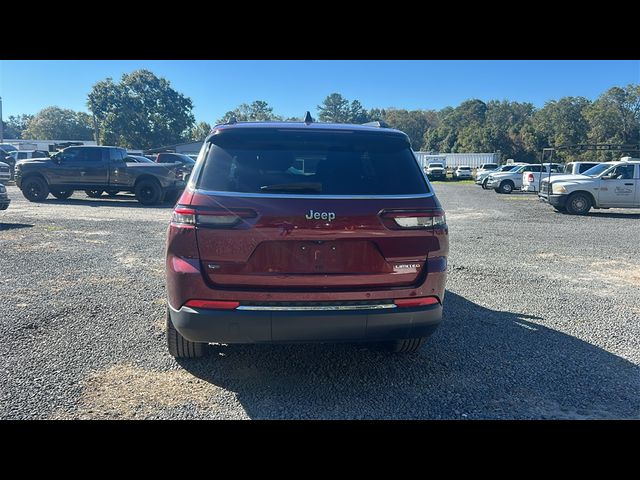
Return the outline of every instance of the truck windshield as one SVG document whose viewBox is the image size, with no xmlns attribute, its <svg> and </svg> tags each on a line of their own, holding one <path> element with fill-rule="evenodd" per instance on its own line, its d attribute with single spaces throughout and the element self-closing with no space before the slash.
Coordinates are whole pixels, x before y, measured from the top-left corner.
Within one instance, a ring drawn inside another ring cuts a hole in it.
<svg viewBox="0 0 640 480">
<path fill-rule="evenodd" d="M 429 168 L 443 168 L 443 165 L 438 163 L 433 163 L 429 165 Z"/>
<path fill-rule="evenodd" d="M 593 167 L 589 169 L 582 173 L 582 175 L 590 176 L 591 177 L 595 177 L 599 176 L 605 172 L 606 171 L 613 167 L 613 165 L 608 163 L 604 163 Z"/>
</svg>

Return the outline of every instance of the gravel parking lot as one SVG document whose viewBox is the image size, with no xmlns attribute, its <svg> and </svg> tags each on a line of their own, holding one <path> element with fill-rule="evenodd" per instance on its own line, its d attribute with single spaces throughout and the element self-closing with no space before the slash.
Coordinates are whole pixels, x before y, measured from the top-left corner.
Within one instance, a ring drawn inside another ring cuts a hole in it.
<svg viewBox="0 0 640 480">
<path fill-rule="evenodd" d="M 483 419 L 490 418 L 640 418 L 640 210 L 602 210 L 583 218 L 556 213 L 531 194 L 498 195 L 469 184 L 439 183 L 434 186 L 447 212 L 451 245 L 444 323 L 419 353 L 399 356 L 354 345 L 216 346 L 205 360 L 176 362 L 166 351 L 164 336 L 164 238 L 170 207 L 143 208 L 130 196 L 96 200 L 77 192 L 68 200 L 33 204 L 26 201 L 15 186 L 8 187 L 12 205 L 0 215 L 0 410 L 0 418 L 375 418 Z"/>
</svg>

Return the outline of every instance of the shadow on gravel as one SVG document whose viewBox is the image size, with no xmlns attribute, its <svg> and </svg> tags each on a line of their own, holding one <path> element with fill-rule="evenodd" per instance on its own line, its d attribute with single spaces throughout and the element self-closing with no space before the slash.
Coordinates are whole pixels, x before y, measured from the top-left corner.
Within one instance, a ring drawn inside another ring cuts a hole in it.
<svg viewBox="0 0 640 480">
<path fill-rule="evenodd" d="M 212 346 L 210 356 L 202 360 L 181 360 L 180 365 L 196 376 L 222 388 L 233 391 L 249 417 L 254 418 L 540 418 L 638 418 L 640 414 L 640 368 L 628 361 L 574 337 L 536 324 L 534 318 L 511 312 L 490 310 L 447 291 L 443 324 L 418 353 L 402 356 L 369 349 L 361 345 L 246 345 Z"/>
<path fill-rule="evenodd" d="M 640 219 L 640 213 L 620 213 L 598 212 L 590 212 L 586 215 L 591 217 L 608 218 L 632 219 Z"/>
<path fill-rule="evenodd" d="M 32 224 L 21 224 L 23 223 L 12 224 L 0 223 L 0 231 L 13 230 L 15 229 L 30 228 L 35 226 Z"/>
<path fill-rule="evenodd" d="M 122 196 L 118 196 L 113 198 L 100 198 L 94 199 L 90 198 L 82 199 L 76 199 L 72 198 L 64 200 L 54 199 L 46 200 L 45 204 L 80 206 L 100 207 L 103 206 L 148 209 L 162 209 L 173 208 L 174 204 L 172 203 L 166 203 L 150 206 L 141 205 L 134 197 Z"/>
</svg>

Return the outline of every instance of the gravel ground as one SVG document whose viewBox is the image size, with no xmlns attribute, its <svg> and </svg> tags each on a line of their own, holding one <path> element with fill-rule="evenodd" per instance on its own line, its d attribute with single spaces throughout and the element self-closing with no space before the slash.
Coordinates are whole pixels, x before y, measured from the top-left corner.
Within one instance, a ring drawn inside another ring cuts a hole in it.
<svg viewBox="0 0 640 480">
<path fill-rule="evenodd" d="M 403 357 L 354 345 L 214 346 L 208 359 L 176 362 L 165 349 L 163 315 L 165 302 L 163 268 L 164 238 L 170 207 L 142 208 L 131 198 L 93 200 L 78 192 L 67 201 L 50 200 L 44 204 L 29 204 L 14 185 L 7 187 L 13 202 L 8 210 L 0 213 L 0 338 L 0 418 L 426 418 L 434 419 L 529 418 L 640 418 L 640 267 L 639 256 L 640 210 L 607 210 L 583 218 L 559 214 L 530 195 L 499 195 L 469 184 L 436 184 L 435 188 L 448 214 L 451 247 L 444 323 L 420 352 Z"/>
</svg>

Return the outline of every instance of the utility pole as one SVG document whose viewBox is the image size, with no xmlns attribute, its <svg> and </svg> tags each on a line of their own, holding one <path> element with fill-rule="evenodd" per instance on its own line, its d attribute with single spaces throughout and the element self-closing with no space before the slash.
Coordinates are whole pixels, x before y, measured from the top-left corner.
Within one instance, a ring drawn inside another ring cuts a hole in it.
<svg viewBox="0 0 640 480">
<path fill-rule="evenodd" d="M 2 97 L 0 97 L 0 143 L 4 143 L 4 139 L 3 134 L 4 136 L 3 128 L 2 109 Z"/>
</svg>

